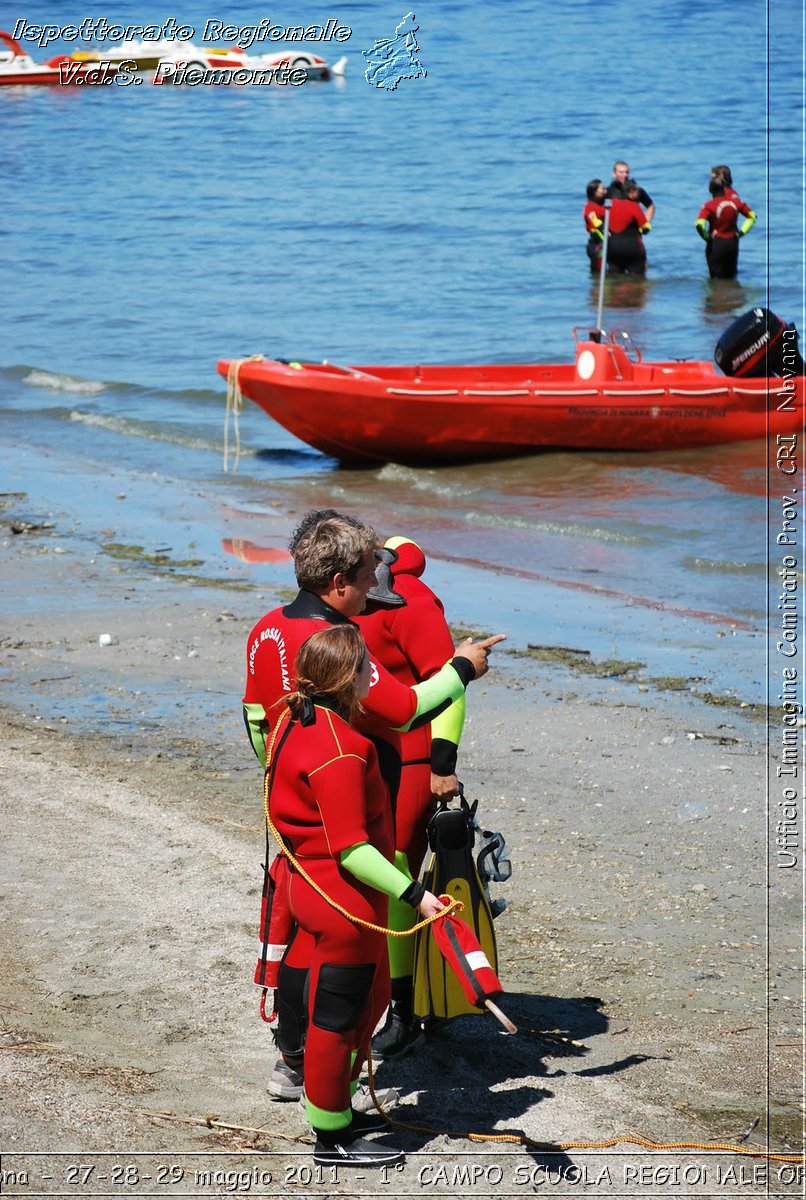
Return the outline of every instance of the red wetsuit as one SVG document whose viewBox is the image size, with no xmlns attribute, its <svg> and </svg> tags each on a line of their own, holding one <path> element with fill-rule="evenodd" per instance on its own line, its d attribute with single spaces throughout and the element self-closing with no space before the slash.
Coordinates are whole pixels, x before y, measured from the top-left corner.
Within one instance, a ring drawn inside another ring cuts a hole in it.
<svg viewBox="0 0 806 1200">
<path fill-rule="evenodd" d="M 265 759 L 265 736 L 276 720 L 277 702 L 294 688 L 294 665 L 297 653 L 308 637 L 328 624 L 346 623 L 347 619 L 314 594 L 302 590 L 292 604 L 268 612 L 253 628 L 247 641 L 247 670 L 244 703 L 251 740 L 258 756 Z M 364 704 L 366 712 L 365 724 L 368 731 L 380 733 L 395 744 L 399 736 L 393 730 L 408 723 L 416 711 L 417 699 L 410 687 L 402 685 L 382 667 L 373 662 L 371 691 Z"/>
<path fill-rule="evenodd" d="M 607 256 L 608 269 L 612 268 L 613 272 L 644 274 L 646 266 L 646 256 L 640 229 L 648 224 L 645 212 L 636 201 L 614 197 L 611 202 L 611 210 Z"/>
<path fill-rule="evenodd" d="M 714 278 L 735 278 L 738 268 L 739 243 L 738 220 L 739 214 L 749 217 L 753 216 L 752 210 L 731 187 L 704 203 L 698 214 L 697 222 L 707 221 L 709 228 L 709 239 L 706 244 L 705 253 L 710 276 Z"/>
<path fill-rule="evenodd" d="M 583 211 L 583 217 L 589 237 L 587 248 L 587 254 L 589 258 L 592 273 L 598 273 L 601 268 L 603 241 L 601 234 L 604 228 L 605 216 L 605 209 L 603 204 L 588 200 Z"/>
<path fill-rule="evenodd" d="M 453 642 L 441 601 L 419 577 L 425 568 L 425 556 L 414 542 L 395 540 L 398 560 L 391 565 L 394 592 L 405 598 L 405 605 L 391 608 L 371 601 L 364 613 L 356 618 L 371 654 L 399 682 L 409 687 L 430 677 L 440 670 L 453 654 Z M 430 774 L 453 775 L 456 767 L 456 744 L 440 738 L 432 742 L 431 725 L 424 726 L 400 735 L 402 767 L 395 814 L 395 847 L 405 853 L 413 877 L 417 878 L 425 854 L 427 841 L 426 826 L 433 809 Z"/>
<path fill-rule="evenodd" d="M 286 739 L 277 738 L 269 808 L 273 823 L 308 875 L 350 914 L 385 927 L 387 919 L 387 896 L 363 883 L 338 864 L 339 852 L 366 841 L 391 862 L 394 854 L 393 833 L 386 786 L 380 774 L 375 746 L 335 713 L 318 704 L 312 708 L 313 722 L 292 721 Z M 319 1108 L 334 1112 L 350 1110 L 350 1079 L 357 1079 L 364 1061 L 368 1039 L 389 1001 L 388 959 L 385 936 L 355 924 L 331 907 L 293 867 L 288 888 L 292 915 L 310 940 L 308 1022 L 305 1046 L 305 1086 L 307 1098 Z"/>
<path fill-rule="evenodd" d="M 605 216 L 605 209 L 604 205 L 593 201 L 587 201 L 583 211 L 583 217 L 586 229 L 590 234 L 595 230 L 603 227 Z"/>
<path fill-rule="evenodd" d="M 266 737 L 282 711 L 279 703 L 295 686 L 294 665 L 298 651 L 307 638 L 328 624 L 344 623 L 348 620 L 319 597 L 306 591 L 301 591 L 292 603 L 265 614 L 252 630 L 247 641 L 247 664 L 244 709 L 245 720 L 253 748 L 261 761 L 265 763 Z M 365 731 L 376 738 L 376 750 L 381 756 L 383 775 L 390 787 L 387 804 L 396 796 L 400 773 L 400 736 L 394 728 L 410 721 L 417 709 L 418 696 L 373 660 L 371 692 L 363 702 Z M 279 969 L 279 985 L 275 996 L 278 1015 L 278 1045 L 285 1054 L 301 1053 L 304 1036 L 304 1012 L 301 1000 L 313 946 L 304 926 L 298 924 L 293 931 Z M 466 684 L 473 675 L 472 666 L 467 659 L 453 660 L 458 676 Z M 262 908 L 261 939 L 265 943 L 275 942 Z M 266 983 L 265 962 L 261 955 L 254 981 L 263 987 Z"/>
<path fill-rule="evenodd" d="M 752 210 L 732 189 L 719 196 L 713 197 L 701 207 L 697 220 L 708 220 L 711 237 L 728 239 L 737 236 L 737 222 L 739 214 L 751 216 Z"/>
</svg>

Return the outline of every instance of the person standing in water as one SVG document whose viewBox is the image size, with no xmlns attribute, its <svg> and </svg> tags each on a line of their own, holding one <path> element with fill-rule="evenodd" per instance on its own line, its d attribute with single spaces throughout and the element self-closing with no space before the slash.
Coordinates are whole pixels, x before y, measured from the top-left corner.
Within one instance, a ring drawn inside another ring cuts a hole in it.
<svg viewBox="0 0 806 1200">
<path fill-rule="evenodd" d="M 606 186 L 600 179 L 596 178 L 588 183 L 586 189 L 587 200 L 583 212 L 583 219 L 589 236 L 586 250 L 592 274 L 598 275 L 601 271 L 602 256 L 604 243 L 605 201 L 608 195 Z"/>
<path fill-rule="evenodd" d="M 757 217 L 755 212 L 739 197 L 728 181 L 730 174 L 729 168 L 719 167 L 712 170 L 709 186 L 711 198 L 703 204 L 694 225 L 701 238 L 706 242 L 705 255 L 710 277 L 718 279 L 734 279 L 738 273 L 739 241 L 755 224 Z M 744 216 L 744 220 L 739 226 L 739 215 Z"/>
</svg>

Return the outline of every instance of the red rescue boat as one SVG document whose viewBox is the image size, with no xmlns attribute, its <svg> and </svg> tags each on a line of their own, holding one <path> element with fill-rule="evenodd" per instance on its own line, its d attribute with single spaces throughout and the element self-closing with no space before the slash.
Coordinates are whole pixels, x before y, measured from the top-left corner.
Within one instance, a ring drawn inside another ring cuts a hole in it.
<svg viewBox="0 0 806 1200">
<path fill-rule="evenodd" d="M 515 364 L 471 366 L 339 366 L 329 363 L 255 359 L 219 361 L 218 372 L 300 440 L 348 465 L 367 465 L 392 461 L 413 465 L 485 460 L 517 456 L 543 449 L 579 449 L 653 451 L 690 448 L 794 434 L 803 429 L 806 388 L 795 330 L 759 308 L 733 324 L 744 324 L 741 343 L 726 344 L 720 361 L 726 370 L 763 370 L 764 376 L 723 374 L 707 361 L 645 362 L 630 341 L 595 330 L 574 330 L 576 354 L 573 365 Z M 777 346 L 776 368 L 771 368 L 773 340 Z M 736 347 L 746 343 L 752 354 Z"/>
</svg>

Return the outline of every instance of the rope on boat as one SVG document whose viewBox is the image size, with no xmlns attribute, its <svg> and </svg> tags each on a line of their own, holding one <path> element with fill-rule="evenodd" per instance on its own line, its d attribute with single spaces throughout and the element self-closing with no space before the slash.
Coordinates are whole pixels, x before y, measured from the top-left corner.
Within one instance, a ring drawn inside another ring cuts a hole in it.
<svg viewBox="0 0 806 1200">
<path fill-rule="evenodd" d="M 245 358 L 232 360 L 229 364 L 227 374 L 227 389 L 224 434 L 223 469 L 227 473 L 229 458 L 229 436 L 230 418 L 232 420 L 235 443 L 235 448 L 233 454 L 233 471 L 237 470 L 240 453 L 239 415 L 243 405 L 243 396 L 239 382 L 239 375 L 241 367 L 246 363 L 258 361 L 262 361 L 263 355 L 258 354 Z"/>
</svg>

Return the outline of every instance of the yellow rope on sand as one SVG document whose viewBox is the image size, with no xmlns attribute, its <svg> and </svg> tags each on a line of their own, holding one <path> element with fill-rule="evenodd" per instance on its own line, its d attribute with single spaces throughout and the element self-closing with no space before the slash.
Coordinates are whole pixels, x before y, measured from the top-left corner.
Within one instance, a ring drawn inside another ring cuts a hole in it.
<svg viewBox="0 0 806 1200">
<path fill-rule="evenodd" d="M 239 379 L 240 368 L 247 362 L 263 361 L 263 355 L 258 354 L 245 358 L 232 360 L 229 364 L 227 375 L 227 390 L 224 435 L 224 444 L 223 467 L 224 471 L 228 472 L 229 450 L 229 426 L 231 417 L 235 438 L 235 445 L 233 470 L 237 470 L 240 452 L 239 416 L 243 403 L 243 396 L 240 388 Z"/>
<path fill-rule="evenodd" d="M 784 1154 L 766 1150 L 760 1147 L 744 1146 L 728 1143 L 705 1143 L 690 1141 L 660 1142 L 632 1135 L 623 1135 L 599 1141 L 546 1142 L 530 1138 L 523 1134 L 483 1134 L 470 1131 L 437 1130 L 430 1127 L 395 1120 L 380 1104 L 374 1088 L 374 1074 L 371 1053 L 366 1058 L 369 1088 L 375 1106 L 393 1128 L 411 1132 L 482 1142 L 516 1144 L 546 1152 L 577 1150 L 609 1149 L 622 1144 L 636 1145 L 651 1151 L 664 1151 L 680 1149 L 695 1149 L 713 1152 L 724 1152 L 783 1163 L 800 1164 L 806 1162 L 806 1154 Z"/>
</svg>

